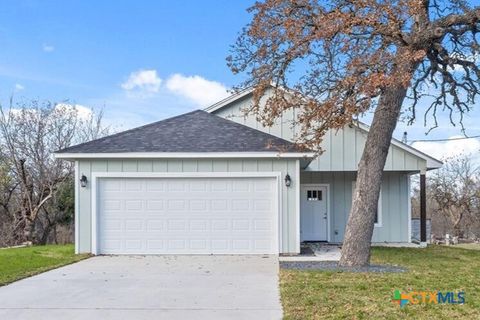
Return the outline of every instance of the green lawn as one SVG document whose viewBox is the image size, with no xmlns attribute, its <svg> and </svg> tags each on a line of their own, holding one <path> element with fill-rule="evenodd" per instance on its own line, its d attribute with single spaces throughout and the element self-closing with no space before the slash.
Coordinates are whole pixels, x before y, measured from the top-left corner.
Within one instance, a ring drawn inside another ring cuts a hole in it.
<svg viewBox="0 0 480 320">
<path fill-rule="evenodd" d="M 480 251 L 440 246 L 430 246 L 426 249 L 402 248 L 373 248 L 372 263 L 400 265 L 408 268 L 408 272 L 384 274 L 280 270 L 282 302 L 286 319 L 480 319 Z M 392 302 L 394 289 L 404 292 L 413 291 L 465 291 L 465 305 L 437 304 L 408 304 L 402 308 Z"/>
<path fill-rule="evenodd" d="M 451 247 L 454 248 L 458 248 L 474 250 L 480 250 L 480 244 L 478 243 L 464 243 L 462 244 L 458 244 Z"/>
<path fill-rule="evenodd" d="M 74 245 L 49 245 L 45 246 L 38 246 L 19 248 L 0 249 L 0 286 L 10 283 L 14 281 L 40 273 L 52 269 L 78 261 L 86 258 L 89 255 L 74 255 Z"/>
</svg>

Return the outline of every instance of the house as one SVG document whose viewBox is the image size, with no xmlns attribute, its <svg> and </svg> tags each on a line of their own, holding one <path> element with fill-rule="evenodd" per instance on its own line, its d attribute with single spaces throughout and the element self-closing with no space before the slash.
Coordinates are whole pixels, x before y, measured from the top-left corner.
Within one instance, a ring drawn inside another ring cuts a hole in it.
<svg viewBox="0 0 480 320">
<path fill-rule="evenodd" d="M 76 252 L 89 252 L 98 254 L 299 254 L 301 241 L 342 242 L 355 184 L 357 166 L 365 144 L 368 128 L 364 125 L 347 126 L 342 130 L 328 132 L 321 147 L 326 151 L 317 158 L 313 152 L 298 149 L 292 142 L 295 130 L 291 123 L 295 116 L 295 109 L 284 113 L 274 126 L 266 128 L 256 121 L 254 116 L 244 116 L 243 108 L 252 102 L 252 90 L 245 90 L 202 110 L 192 112 L 65 149 L 56 153 L 57 158 L 75 161 L 75 240 Z M 441 162 L 397 140 L 392 140 L 385 168 L 372 242 L 407 243 L 411 240 L 410 175 L 440 168 Z"/>
</svg>

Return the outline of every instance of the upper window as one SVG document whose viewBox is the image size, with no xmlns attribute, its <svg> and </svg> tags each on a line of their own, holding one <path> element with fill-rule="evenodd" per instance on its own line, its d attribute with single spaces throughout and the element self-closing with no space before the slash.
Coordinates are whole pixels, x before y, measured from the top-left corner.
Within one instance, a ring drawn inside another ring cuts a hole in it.
<svg viewBox="0 0 480 320">
<path fill-rule="evenodd" d="M 377 207 L 377 211 L 375 217 L 375 227 L 381 227 L 382 225 L 382 190 L 380 190 L 380 193 Z M 352 186 L 352 201 L 353 199 L 353 195 L 355 191 L 356 181 L 353 181 Z"/>
<path fill-rule="evenodd" d="M 307 201 L 322 201 L 322 190 L 307 190 Z"/>
</svg>

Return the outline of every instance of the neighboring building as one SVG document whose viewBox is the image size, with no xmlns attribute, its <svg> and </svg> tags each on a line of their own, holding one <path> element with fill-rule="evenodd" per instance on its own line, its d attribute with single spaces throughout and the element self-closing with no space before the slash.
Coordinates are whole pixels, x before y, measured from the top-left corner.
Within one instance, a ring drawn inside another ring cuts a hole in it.
<svg viewBox="0 0 480 320">
<path fill-rule="evenodd" d="M 59 151 L 56 157 L 76 161 L 76 251 L 98 254 L 221 254 L 300 253 L 300 241 L 324 241 L 334 243 L 342 242 L 355 184 L 357 165 L 362 154 L 368 128 L 362 124 L 327 133 L 322 146 L 325 151 L 318 159 L 313 152 L 300 151 L 292 142 L 295 132 L 291 124 L 295 116 L 294 110 L 284 114 L 273 127 L 265 128 L 251 116 L 244 116 L 243 108 L 251 104 L 251 90 L 244 90 L 202 111 L 196 111 Z M 411 242 L 410 175 L 441 167 L 441 162 L 397 140 L 392 140 L 385 168 L 378 213 L 372 242 Z"/>
</svg>

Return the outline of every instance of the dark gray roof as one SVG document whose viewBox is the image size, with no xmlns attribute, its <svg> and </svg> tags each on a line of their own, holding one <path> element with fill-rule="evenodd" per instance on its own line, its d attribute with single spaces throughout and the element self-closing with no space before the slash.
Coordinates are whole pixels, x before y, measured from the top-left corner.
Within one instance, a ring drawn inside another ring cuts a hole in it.
<svg viewBox="0 0 480 320">
<path fill-rule="evenodd" d="M 295 152 L 301 151 L 296 145 L 288 141 L 203 111 L 198 110 L 192 112 L 143 126 L 61 150 L 56 153 L 115 153 L 138 152 L 266 152 L 270 151 Z"/>
</svg>

